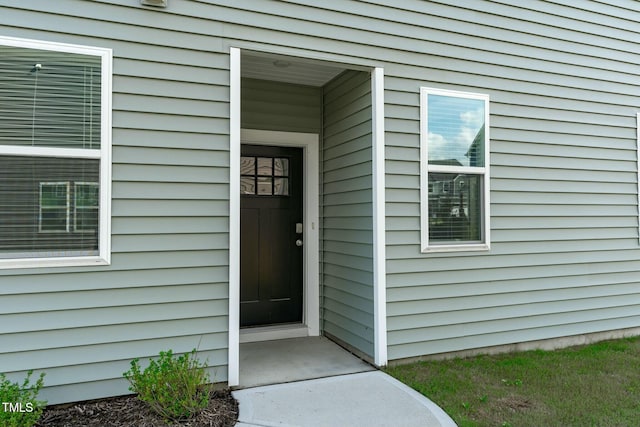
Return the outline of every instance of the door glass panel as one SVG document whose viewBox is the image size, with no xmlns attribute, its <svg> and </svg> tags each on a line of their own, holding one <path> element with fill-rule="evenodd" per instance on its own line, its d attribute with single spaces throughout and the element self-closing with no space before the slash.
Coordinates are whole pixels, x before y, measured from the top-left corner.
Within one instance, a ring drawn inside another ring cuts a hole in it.
<svg viewBox="0 0 640 427">
<path fill-rule="evenodd" d="M 241 190 L 241 194 L 246 195 L 275 196 L 290 196 L 290 184 L 289 180 L 290 166 L 288 158 L 256 157 L 242 156 L 240 165 L 241 173 L 241 179 L 240 184 Z"/>
<path fill-rule="evenodd" d="M 277 176 L 283 176 L 285 177 L 289 175 L 289 164 L 288 159 L 284 158 L 275 158 L 274 161 L 274 175 Z"/>
<path fill-rule="evenodd" d="M 258 190 L 257 194 L 260 195 L 272 195 L 272 188 L 273 178 L 269 177 L 258 177 Z"/>
<path fill-rule="evenodd" d="M 271 176 L 273 175 L 272 170 L 272 163 L 273 159 L 271 158 L 258 158 L 258 175 L 261 176 Z"/>
<path fill-rule="evenodd" d="M 241 163 L 240 165 L 241 175 L 255 175 L 255 158 L 253 157 L 241 157 Z"/>
<path fill-rule="evenodd" d="M 241 177 L 240 187 L 241 189 L 241 194 L 249 194 L 251 195 L 255 194 L 255 179 L 252 175 L 251 177 Z"/>
<path fill-rule="evenodd" d="M 288 178 L 274 178 L 274 195 L 289 195 L 288 180 Z"/>
</svg>

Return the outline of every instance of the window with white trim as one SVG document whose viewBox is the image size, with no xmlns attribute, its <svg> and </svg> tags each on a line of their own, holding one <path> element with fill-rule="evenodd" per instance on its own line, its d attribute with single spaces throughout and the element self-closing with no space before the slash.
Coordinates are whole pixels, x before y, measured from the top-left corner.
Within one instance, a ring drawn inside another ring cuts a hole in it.
<svg viewBox="0 0 640 427">
<path fill-rule="evenodd" d="M 111 50 L 107 49 L 4 37 L 0 37 L 0 268 L 107 264 L 110 260 L 111 88 Z"/>
<path fill-rule="evenodd" d="M 423 87 L 420 93 L 421 135 L 421 248 L 423 252 L 453 250 L 488 250 L 490 245 L 489 180 L 489 95 L 427 88 Z"/>
</svg>

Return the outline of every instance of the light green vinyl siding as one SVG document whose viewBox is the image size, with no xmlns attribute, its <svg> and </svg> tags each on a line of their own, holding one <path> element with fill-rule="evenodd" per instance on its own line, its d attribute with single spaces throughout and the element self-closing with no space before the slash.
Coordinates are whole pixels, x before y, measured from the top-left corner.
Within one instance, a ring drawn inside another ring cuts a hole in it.
<svg viewBox="0 0 640 427">
<path fill-rule="evenodd" d="M 242 110 L 241 121 L 242 128 L 295 132 L 320 133 L 322 125 L 322 88 L 280 82 L 242 78 L 241 105 Z"/>
<path fill-rule="evenodd" d="M 538 2 L 516 7 L 500 2 L 471 2 L 463 8 L 409 1 L 393 11 L 411 18 L 411 9 L 427 13 L 423 26 L 416 21 L 415 37 L 430 42 L 410 44 L 421 48 L 423 61 L 409 54 L 405 65 L 386 69 L 387 277 L 389 360 L 640 326 L 637 169 L 635 115 L 638 108 L 638 71 L 629 66 L 640 57 L 629 42 L 639 36 L 629 25 L 640 15 L 636 4 L 626 2 L 628 9 L 600 3 Z M 423 254 L 419 253 L 419 116 L 417 91 L 422 86 L 486 93 L 491 96 L 491 252 Z"/>
<path fill-rule="evenodd" d="M 368 355 L 373 357 L 373 276 L 372 223 L 371 105 L 370 76 L 366 72 L 346 71 L 324 87 L 323 178 L 323 266 L 322 287 L 323 330 Z"/>
<path fill-rule="evenodd" d="M 46 399 L 74 400 L 127 392 L 120 376 L 133 356 L 147 357 L 167 348 L 185 352 L 198 344 L 222 382 L 226 377 L 228 253 L 229 46 L 364 67 L 385 68 L 386 239 L 388 355 L 391 360 L 436 353 L 640 326 L 639 258 L 637 218 L 636 125 L 640 55 L 638 48 L 640 12 L 637 2 L 620 0 L 613 2 L 559 0 L 532 2 L 482 1 L 460 2 L 411 0 L 252 2 L 229 0 L 170 1 L 167 9 L 145 8 L 131 0 L 31 2 L 0 1 L 0 34 L 112 48 L 114 53 L 113 104 L 113 262 L 109 268 L 0 270 L 0 329 L 0 358 L 0 366 L 19 377 L 29 367 L 48 371 Z M 423 86 L 490 94 L 492 246 L 491 252 L 420 254 L 419 88 Z M 352 128 L 355 140 L 333 141 L 325 134 L 323 183 L 342 183 L 324 188 L 324 274 L 344 280 L 325 293 L 346 318 L 338 318 L 358 348 L 371 350 L 370 260 L 371 231 L 365 206 L 371 203 L 369 167 L 353 157 L 361 126 Z M 92 298 L 91 293 L 109 289 L 114 298 Z M 7 296 L 26 306 L 16 314 Z M 159 289 L 174 288 L 172 301 Z M 328 167 L 344 155 L 346 163 Z M 338 155 L 331 146 L 349 148 Z M 325 327 L 329 330 L 330 315 L 326 309 Z M 69 298 L 47 298 L 58 292 Z"/>
<path fill-rule="evenodd" d="M 225 382 L 227 378 L 228 309 L 229 79 L 228 49 L 211 49 L 201 36 L 184 33 L 167 45 L 164 35 L 173 40 L 171 32 L 116 22 L 130 14 L 147 20 L 159 15 L 124 5 L 61 1 L 57 5 L 42 3 L 36 6 L 43 12 L 19 10 L 27 5 L 0 6 L 0 31 L 3 35 L 113 48 L 112 266 L 96 268 L 75 268 L 0 270 L 0 370 L 18 379 L 30 368 L 47 372 L 41 397 L 53 403 L 129 393 L 122 375 L 134 357 L 145 359 L 167 349 L 182 353 L 197 347 L 202 360 L 208 360 L 214 381 Z M 188 50 L 178 44 L 190 45 Z"/>
</svg>

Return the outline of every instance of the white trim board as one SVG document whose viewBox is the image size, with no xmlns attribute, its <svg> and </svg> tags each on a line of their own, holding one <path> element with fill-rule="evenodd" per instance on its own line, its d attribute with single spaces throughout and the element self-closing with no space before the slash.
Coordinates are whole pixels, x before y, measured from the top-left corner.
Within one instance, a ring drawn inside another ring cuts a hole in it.
<svg viewBox="0 0 640 427">
<path fill-rule="evenodd" d="M 239 385 L 239 343 L 267 339 L 288 338 L 292 334 L 299 335 L 306 327 L 307 335 L 320 335 L 319 230 L 319 136 L 315 134 L 240 129 L 240 83 L 241 69 L 240 49 L 231 47 L 230 134 L 230 221 L 229 324 L 229 340 L 228 381 L 230 386 Z M 305 266 L 305 303 L 303 324 L 288 328 L 267 328 L 240 332 L 239 323 L 240 199 L 239 180 L 240 148 L 241 142 L 279 146 L 298 146 L 304 148 L 305 186 L 304 208 L 305 212 Z M 388 360 L 386 303 L 385 178 L 384 76 L 384 68 L 368 68 L 371 73 L 372 107 L 372 143 L 373 153 L 372 164 L 374 243 L 374 360 L 378 366 L 385 366 Z"/>
<path fill-rule="evenodd" d="M 305 337 L 309 336 L 309 328 L 303 324 L 287 324 L 283 325 L 277 325 L 262 327 L 240 329 L 240 343 L 245 343 L 263 341 L 297 338 Z"/>
<path fill-rule="evenodd" d="M 303 250 L 304 303 L 303 310 L 303 323 L 308 329 L 308 336 L 318 336 L 320 328 L 319 313 L 319 227 L 319 134 L 306 133 L 254 130 L 242 129 L 241 134 L 241 144 L 265 145 L 303 148 L 304 189 L 303 206 L 304 241 Z"/>
<path fill-rule="evenodd" d="M 372 105 L 372 174 L 373 184 L 372 188 L 373 206 L 373 265 L 374 307 L 374 361 L 377 366 L 383 366 L 387 364 L 387 326 L 386 303 L 386 240 L 385 236 L 386 224 L 385 197 L 385 147 L 384 106 L 384 68 L 375 68 L 371 73 Z"/>
<path fill-rule="evenodd" d="M 232 83 L 231 95 L 232 123 L 235 123 L 234 107 L 238 105 L 237 118 L 237 126 L 232 125 L 232 131 L 230 155 L 230 237 L 229 310 L 229 339 L 228 380 L 229 386 L 235 386 L 239 384 L 240 363 L 239 358 L 239 343 L 246 342 L 290 338 L 292 333 L 298 336 L 316 336 L 320 335 L 319 278 L 319 134 L 240 129 L 239 118 L 240 87 L 239 83 L 239 49 L 236 67 L 232 58 L 232 81 L 237 76 L 238 80 Z M 242 339 L 239 325 L 240 299 L 240 190 L 239 186 L 240 150 L 241 144 L 245 144 L 299 147 L 303 149 L 304 189 L 303 209 L 304 213 L 304 251 L 303 260 L 304 287 L 303 326 L 294 328 L 258 328 L 249 332 L 242 331 Z"/>
<path fill-rule="evenodd" d="M 230 145 L 229 149 L 230 161 L 229 171 L 230 175 L 229 216 L 229 298 L 228 351 L 228 386 L 235 386 L 239 384 L 239 326 L 240 282 L 240 156 L 241 120 L 240 97 L 241 91 L 240 48 L 230 48 Z"/>
</svg>

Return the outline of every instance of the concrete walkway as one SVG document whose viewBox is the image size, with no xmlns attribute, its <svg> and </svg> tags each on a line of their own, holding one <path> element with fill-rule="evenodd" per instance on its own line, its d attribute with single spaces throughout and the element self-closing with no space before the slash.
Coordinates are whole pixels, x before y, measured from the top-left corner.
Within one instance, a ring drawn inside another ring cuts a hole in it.
<svg viewBox="0 0 640 427">
<path fill-rule="evenodd" d="M 233 395 L 238 400 L 240 411 L 237 427 L 273 426 L 288 427 L 380 427 L 384 426 L 403 427 L 455 427 L 456 425 L 447 414 L 427 398 L 390 376 L 380 371 L 370 371 L 295 382 L 257 387 L 234 391 Z"/>
</svg>

